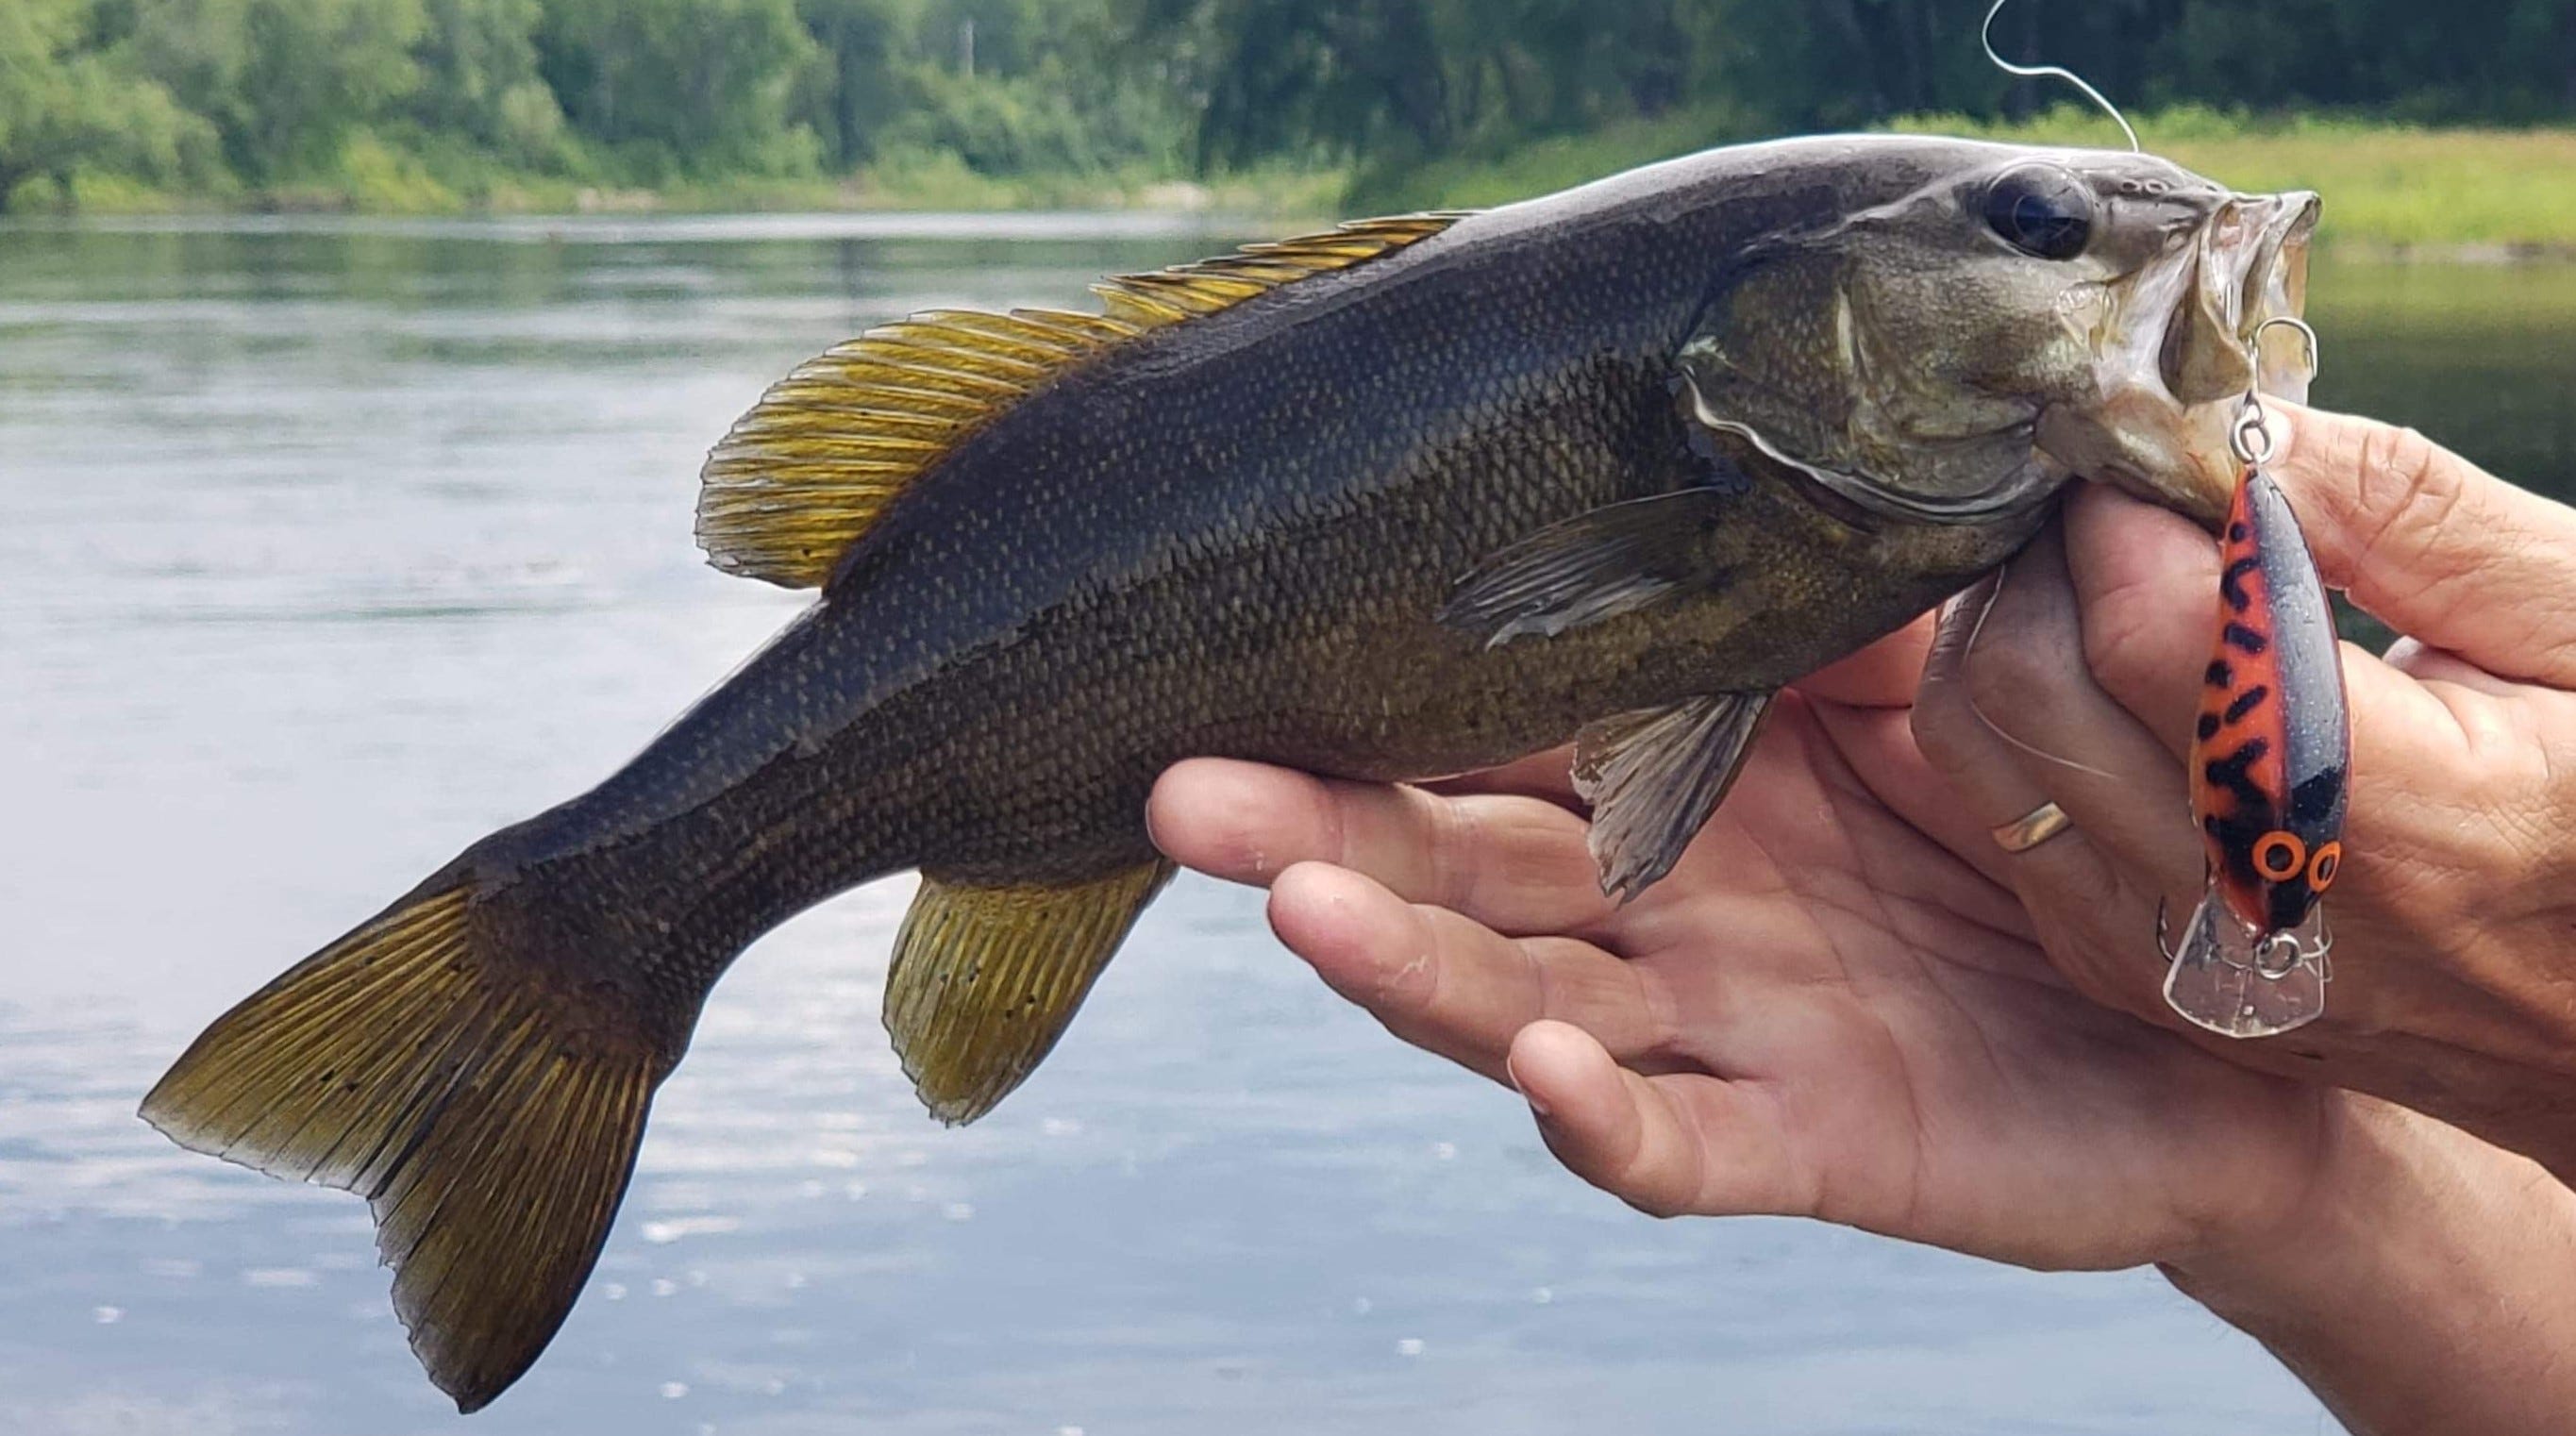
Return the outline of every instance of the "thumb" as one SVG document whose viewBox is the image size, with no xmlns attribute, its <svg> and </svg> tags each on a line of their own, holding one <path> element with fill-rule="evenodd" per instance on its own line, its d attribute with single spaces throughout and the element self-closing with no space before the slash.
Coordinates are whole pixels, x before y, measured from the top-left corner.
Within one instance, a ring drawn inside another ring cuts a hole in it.
<svg viewBox="0 0 2576 1436">
<path fill-rule="evenodd" d="M 2501 676 L 2576 688 L 2576 511 L 2494 477 L 2415 431 L 2364 418 L 2266 401 L 2286 416 L 2286 435 L 2270 467 L 2289 495 L 2325 580 L 2395 630 Z"/>
</svg>

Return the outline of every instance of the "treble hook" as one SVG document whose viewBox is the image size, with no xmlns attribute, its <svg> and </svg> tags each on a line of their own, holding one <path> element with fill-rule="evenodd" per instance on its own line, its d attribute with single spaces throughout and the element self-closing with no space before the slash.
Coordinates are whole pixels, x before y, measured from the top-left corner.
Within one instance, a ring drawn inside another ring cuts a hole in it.
<svg viewBox="0 0 2576 1436">
<path fill-rule="evenodd" d="M 2058 78 L 2070 83 L 2106 113 L 2123 130 L 2133 153 L 2143 153 L 2143 147 L 2135 130 L 2119 109 L 2090 83 L 2070 70 L 2054 65 L 2026 66 L 2007 61 L 1997 52 L 1992 40 L 1992 31 L 1996 18 L 2010 0 L 1994 0 L 1981 28 L 1980 44 L 1991 63 L 2008 74 L 2028 78 Z"/>
<path fill-rule="evenodd" d="M 2262 336 L 2270 328 L 2276 325 L 2288 326 L 2296 331 L 2303 339 L 2304 359 L 2310 380 L 2317 378 L 2321 370 L 2321 347 L 2318 335 L 2304 319 L 2291 316 L 2275 315 L 2264 319 L 2256 326 L 2248 343 L 2258 351 Z"/>
<path fill-rule="evenodd" d="M 2239 405 L 2229 436 L 2230 451 L 2242 463 L 2258 465 L 2269 461 L 2275 444 L 2256 387 L 2249 386 Z M 2247 343 L 2258 355 L 2262 335 L 2276 324 L 2294 329 L 2302 337 L 2307 374 L 2312 381 L 2321 370 L 2321 346 L 2314 329 L 2301 318 L 2275 315 L 2258 322 Z"/>
</svg>

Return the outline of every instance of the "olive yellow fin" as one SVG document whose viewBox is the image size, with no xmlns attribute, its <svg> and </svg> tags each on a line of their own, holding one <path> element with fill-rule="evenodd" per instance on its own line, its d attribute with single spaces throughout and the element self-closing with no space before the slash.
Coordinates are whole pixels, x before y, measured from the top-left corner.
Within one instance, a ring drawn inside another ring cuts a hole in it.
<svg viewBox="0 0 2576 1436">
<path fill-rule="evenodd" d="M 1172 875 L 1172 864 L 1157 860 L 1078 885 L 969 886 L 926 874 L 896 941 L 885 994 L 884 1019 L 907 1075 L 933 1115 L 950 1125 L 974 1121 L 1015 1088 L 1046 1056 L 1137 917 Z"/>
<path fill-rule="evenodd" d="M 1588 725 L 1578 734 L 1573 774 L 1579 795 L 1594 807 L 1588 845 L 1600 869 L 1602 891 L 1624 903 L 1667 874 L 1731 787 L 1776 695 L 1768 692 L 1703 695 L 1665 706 L 1617 714 Z"/>
<path fill-rule="evenodd" d="M 426 897 L 363 926 L 246 999 L 205 1031 L 144 1099 L 141 1116 L 182 1145 L 280 1176 L 342 1187 L 369 1199 L 383 1261 L 394 1269 L 393 1303 L 430 1378 L 466 1412 L 481 1408 L 526 1370 L 560 1327 L 589 1274 L 627 1184 L 653 1089 L 668 1066 L 639 1028 L 622 1032 L 615 1012 L 585 1010 L 578 990 L 536 985 L 473 951 L 463 888 Z"/>
<path fill-rule="evenodd" d="M 1092 287 L 1103 301 L 1100 315 L 1027 308 L 1000 314 L 953 310 L 931 311 L 873 330 L 807 361 L 773 386 L 712 451 L 702 471 L 696 535 L 714 567 L 788 587 L 817 587 L 897 492 L 940 460 L 955 444 L 1055 377 L 1110 346 L 1152 329 L 1211 313 L 1311 275 L 1352 267 L 1437 234 L 1461 215 L 1433 213 L 1347 223 L 1327 233 L 1245 247 L 1233 254 L 1145 274 L 1114 277 Z"/>
</svg>

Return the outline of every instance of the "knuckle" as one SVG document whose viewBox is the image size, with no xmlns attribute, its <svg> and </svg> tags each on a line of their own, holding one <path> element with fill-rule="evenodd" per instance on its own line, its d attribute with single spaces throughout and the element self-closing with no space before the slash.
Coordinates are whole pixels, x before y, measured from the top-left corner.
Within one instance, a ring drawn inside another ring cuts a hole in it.
<svg viewBox="0 0 2576 1436">
<path fill-rule="evenodd" d="M 2163 622 L 2168 596 L 2140 581 L 2103 589 L 2083 609 L 2080 621 L 2080 641 L 2087 668 L 2108 681 L 2132 676 L 2139 655 L 2154 648 L 2151 641 Z"/>
<path fill-rule="evenodd" d="M 2421 548 L 2460 504 L 2466 492 L 2464 465 L 2413 427 L 2368 424 L 2359 431 L 2348 498 L 2351 537 L 2350 562 L 2357 568 L 2365 568 Z"/>
<path fill-rule="evenodd" d="M 1459 911 L 1467 907 L 1474 897 L 1484 866 L 1476 859 L 1483 837 L 1478 813 L 1464 803 L 1419 790 L 1409 790 L 1420 820 L 1418 827 L 1423 851 L 1426 890 L 1417 900 Z"/>
</svg>

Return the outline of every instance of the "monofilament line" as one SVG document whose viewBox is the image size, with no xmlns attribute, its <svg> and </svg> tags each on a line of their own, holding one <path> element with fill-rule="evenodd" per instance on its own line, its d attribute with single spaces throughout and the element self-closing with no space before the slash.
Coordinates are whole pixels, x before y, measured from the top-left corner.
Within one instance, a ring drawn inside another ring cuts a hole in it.
<svg viewBox="0 0 2576 1436">
<path fill-rule="evenodd" d="M 1980 42 L 1986 56 L 1996 67 L 2008 74 L 2028 78 L 2057 78 L 2071 84 L 2100 108 L 2118 125 L 2126 137 L 2133 152 L 2142 153 L 2143 147 L 2136 132 L 2124 115 L 2109 99 L 2081 76 L 2061 66 L 2049 65 L 2021 65 L 2004 59 L 1995 48 L 1992 37 L 1995 20 L 2009 0 L 1995 0 L 1986 15 L 1980 34 Z"/>
</svg>

